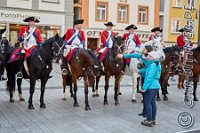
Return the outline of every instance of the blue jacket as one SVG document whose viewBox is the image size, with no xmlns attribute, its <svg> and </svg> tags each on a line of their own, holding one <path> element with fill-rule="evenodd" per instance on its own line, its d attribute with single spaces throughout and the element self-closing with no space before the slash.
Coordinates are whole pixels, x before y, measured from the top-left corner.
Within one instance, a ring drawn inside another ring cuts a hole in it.
<svg viewBox="0 0 200 133">
<path fill-rule="evenodd" d="M 142 89 L 146 91 L 146 90 L 151 89 L 157 89 L 161 88 L 159 80 L 160 79 L 161 71 L 161 66 L 159 61 L 157 60 L 146 60 L 142 58 L 141 54 L 133 53 L 135 54 L 124 54 L 123 57 L 126 58 L 136 58 L 141 59 L 141 61 L 145 64 L 146 68 L 147 69 L 142 69 L 140 70 L 140 74 L 144 76 L 144 83 L 142 87 Z"/>
</svg>

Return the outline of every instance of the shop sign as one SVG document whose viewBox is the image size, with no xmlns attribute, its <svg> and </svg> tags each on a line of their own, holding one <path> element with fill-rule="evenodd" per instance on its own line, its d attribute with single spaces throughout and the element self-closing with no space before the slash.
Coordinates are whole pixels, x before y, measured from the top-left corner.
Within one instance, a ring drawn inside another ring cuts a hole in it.
<svg viewBox="0 0 200 133">
<path fill-rule="evenodd" d="M 4 18 L 15 19 L 21 19 L 19 20 L 24 19 L 30 16 L 31 15 L 19 13 L 12 13 L 0 12 L 0 18 Z M 34 16 L 38 19 L 40 19 L 40 17 L 38 16 Z"/>
</svg>

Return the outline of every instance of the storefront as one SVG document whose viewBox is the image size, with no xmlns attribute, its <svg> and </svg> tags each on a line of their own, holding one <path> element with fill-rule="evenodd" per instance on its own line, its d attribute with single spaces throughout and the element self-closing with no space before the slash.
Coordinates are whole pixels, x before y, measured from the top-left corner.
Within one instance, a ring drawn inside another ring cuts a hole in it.
<svg viewBox="0 0 200 133">
<path fill-rule="evenodd" d="M 91 29 L 84 29 L 85 33 L 86 39 L 87 48 L 94 51 L 95 50 L 96 50 L 98 46 L 99 46 L 101 42 L 100 41 L 101 30 Z M 135 33 L 139 36 L 141 43 L 143 43 L 147 41 L 148 41 L 148 39 L 151 34 L 151 32 L 148 32 L 138 31 Z M 114 31 L 117 35 L 124 36 L 122 35 L 126 32 L 125 31 L 121 31 L 117 30 L 119 31 Z"/>
<path fill-rule="evenodd" d="M 40 21 L 41 22 L 37 24 L 37 26 L 41 31 L 42 36 L 43 40 L 45 40 L 53 36 L 58 33 L 58 34 L 63 35 L 65 31 L 65 15 L 54 14 L 34 12 L 27 11 L 27 12 L 10 11 L 4 10 L 0 10 L 0 29 L 6 27 L 7 29 L 6 33 L 3 35 L 6 36 L 12 45 L 15 45 L 18 41 L 18 34 L 21 27 L 26 25 L 28 23 L 24 23 L 23 20 L 24 19 L 29 16 L 36 16 Z"/>
</svg>

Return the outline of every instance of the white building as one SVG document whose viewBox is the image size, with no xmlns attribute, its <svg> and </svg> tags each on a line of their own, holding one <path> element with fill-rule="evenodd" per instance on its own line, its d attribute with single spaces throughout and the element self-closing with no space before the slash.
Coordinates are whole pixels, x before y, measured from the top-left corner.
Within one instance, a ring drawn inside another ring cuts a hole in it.
<svg viewBox="0 0 200 133">
<path fill-rule="evenodd" d="M 27 24 L 23 22 L 23 18 L 24 19 L 29 16 L 37 16 L 40 21 L 40 23 L 36 25 L 40 28 L 40 29 L 44 40 L 58 33 L 62 36 L 65 32 L 66 28 L 68 28 L 72 26 L 73 20 L 73 0 L 0 0 L 0 28 L 6 27 L 7 31 L 5 36 L 9 39 L 12 45 L 16 43 L 17 43 L 18 38 L 18 34 L 20 27 Z"/>
<path fill-rule="evenodd" d="M 100 35 L 101 31 L 105 29 L 104 23 L 109 22 L 107 21 L 111 21 L 117 26 L 113 27 L 113 28 L 115 32 L 119 33 L 119 35 L 123 35 L 124 32 L 128 32 L 124 30 L 128 25 L 133 24 L 137 26 L 138 28 L 139 29 L 135 32 L 139 35 L 141 41 L 147 41 L 148 38 L 151 33 L 150 30 L 154 27 L 159 25 L 160 0 L 85 0 L 84 3 L 85 4 L 81 3 L 81 0 L 76 0 L 76 2 L 74 5 L 74 10 L 77 10 L 74 15 L 80 17 L 84 19 L 85 20 L 84 29 L 86 34 L 88 47 L 89 48 L 95 49 L 97 47 L 96 44 L 100 44 Z M 76 13 L 80 13 L 80 15 L 77 15 Z"/>
</svg>

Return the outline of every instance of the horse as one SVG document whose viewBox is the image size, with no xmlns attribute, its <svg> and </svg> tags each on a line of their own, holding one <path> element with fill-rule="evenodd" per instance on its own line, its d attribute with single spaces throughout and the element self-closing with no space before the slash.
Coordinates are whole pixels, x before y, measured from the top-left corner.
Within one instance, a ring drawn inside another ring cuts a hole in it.
<svg viewBox="0 0 200 133">
<path fill-rule="evenodd" d="M 30 79 L 30 94 L 28 104 L 28 109 L 32 110 L 34 107 L 32 101 L 33 94 L 35 90 L 35 84 L 37 79 L 40 79 L 41 83 L 41 87 L 40 104 L 40 108 L 46 108 L 46 106 L 44 102 L 44 97 L 45 87 L 47 82 L 49 78 L 49 75 L 52 69 L 52 62 L 56 55 L 61 54 L 62 54 L 64 46 L 63 40 L 57 33 L 55 36 L 48 39 L 39 47 L 37 46 L 32 55 L 28 58 L 26 60 L 27 64 L 22 67 L 23 78 L 28 79 Z M 18 61 L 12 61 L 14 62 L 7 63 L 6 66 L 7 74 L 8 78 L 7 87 L 7 91 L 9 91 L 10 97 L 10 102 L 14 102 L 13 96 L 13 92 L 15 89 L 15 75 L 17 72 Z M 18 88 L 21 92 L 21 87 L 22 79 L 18 78 L 17 81 Z M 18 48 L 12 48 L 6 58 L 7 62 L 8 61 L 10 57 L 12 52 Z"/>
<path fill-rule="evenodd" d="M 199 82 L 200 70 L 200 45 L 199 47 L 192 49 L 193 54 L 193 58 L 194 60 L 192 65 L 193 65 L 192 71 L 193 73 L 193 89 L 194 89 L 193 91 L 194 101 L 198 101 L 198 99 L 196 95 L 197 86 L 198 80 Z M 179 81 L 178 85 L 179 83 L 180 85 L 184 83 L 185 78 L 185 74 L 183 73 L 184 74 L 180 75 Z M 179 61 L 179 70 L 182 70 L 183 68 L 183 61 L 181 61 L 183 60 Z"/>
<path fill-rule="evenodd" d="M 125 60 L 123 59 L 116 59 L 116 55 L 120 53 L 122 54 L 124 50 L 124 46 L 125 42 L 123 38 L 120 36 L 116 37 L 114 39 L 113 47 L 108 49 L 108 53 L 105 58 L 102 62 L 104 67 L 105 79 L 105 84 L 104 88 L 105 90 L 104 101 L 104 105 L 108 105 L 107 95 L 109 86 L 109 80 L 111 76 L 115 76 L 114 94 L 115 105 L 119 105 L 118 97 L 118 93 L 120 88 L 120 82 L 121 78 L 124 73 L 125 69 Z M 99 96 L 98 91 L 98 85 L 101 75 L 96 78 L 95 90 L 94 95 Z"/>
<path fill-rule="evenodd" d="M 68 72 L 67 77 L 63 78 L 63 83 L 65 83 L 63 86 L 63 91 L 65 94 L 65 89 L 66 83 L 67 85 L 66 79 L 68 79 L 68 84 L 69 84 L 71 88 L 73 84 L 74 95 L 71 91 L 71 97 L 73 94 L 74 102 L 74 107 L 79 107 L 79 105 L 77 101 L 77 89 L 78 91 L 77 84 L 77 79 L 79 79 L 83 78 L 84 82 L 84 86 L 85 102 L 85 110 L 87 111 L 91 110 L 89 103 L 88 96 L 88 87 L 93 87 L 95 81 L 95 77 L 99 74 L 99 65 L 97 57 L 96 58 L 95 54 L 88 50 L 81 48 L 77 48 L 72 50 L 74 51 L 73 53 L 70 60 L 67 63 L 67 68 Z M 65 99 L 65 95 L 64 93 L 64 98 L 62 99 Z"/>
<path fill-rule="evenodd" d="M 178 48 L 175 46 L 171 46 L 173 47 L 168 47 L 163 49 L 163 50 L 165 54 L 165 59 L 162 61 L 161 62 L 162 70 L 160 79 L 161 89 L 162 93 L 164 97 L 163 98 L 164 100 L 168 100 L 167 94 L 168 94 L 167 88 L 168 86 L 168 80 L 172 72 L 173 73 L 174 73 L 178 66 L 179 58 L 180 57 Z M 157 97 L 157 101 L 160 101 L 160 97 L 158 93 Z"/>
</svg>

